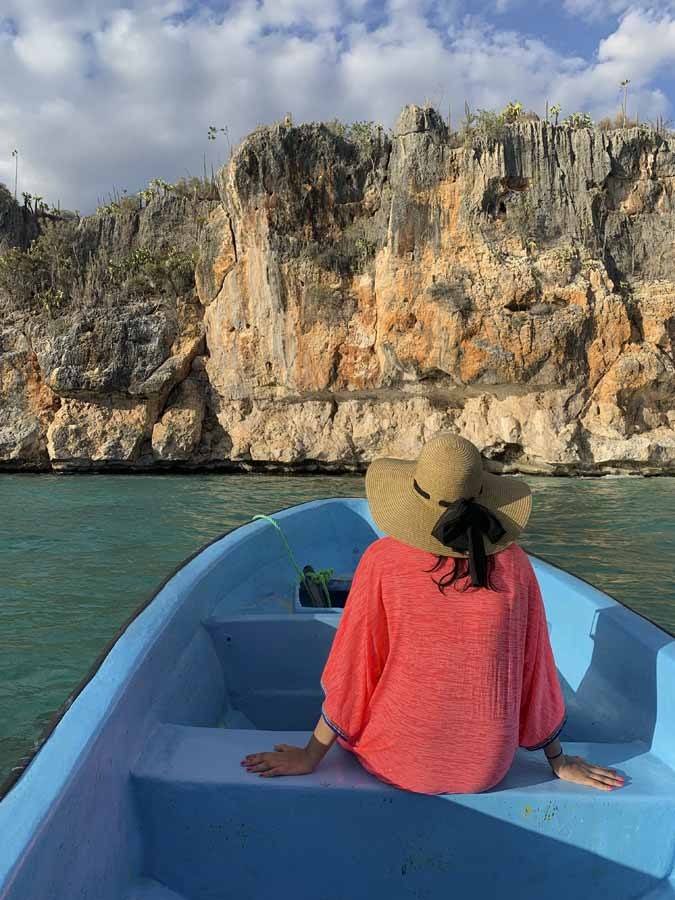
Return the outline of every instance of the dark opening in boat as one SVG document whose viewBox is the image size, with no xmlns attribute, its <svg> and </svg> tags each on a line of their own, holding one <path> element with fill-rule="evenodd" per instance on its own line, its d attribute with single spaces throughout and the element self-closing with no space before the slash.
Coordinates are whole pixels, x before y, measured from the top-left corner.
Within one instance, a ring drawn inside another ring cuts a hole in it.
<svg viewBox="0 0 675 900">
<path fill-rule="evenodd" d="M 327 602 L 321 585 L 315 582 L 301 582 L 299 588 L 299 602 L 302 607 L 325 608 L 344 608 L 351 584 L 351 577 L 336 576 L 328 580 L 327 586 L 330 598 L 330 607 Z M 305 571 L 310 568 L 305 566 Z"/>
</svg>

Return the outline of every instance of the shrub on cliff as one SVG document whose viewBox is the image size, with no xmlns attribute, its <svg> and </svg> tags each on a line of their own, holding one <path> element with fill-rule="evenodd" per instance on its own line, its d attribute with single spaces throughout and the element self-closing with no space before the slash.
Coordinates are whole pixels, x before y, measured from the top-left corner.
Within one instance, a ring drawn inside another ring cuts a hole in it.
<svg viewBox="0 0 675 900">
<path fill-rule="evenodd" d="M 386 131 L 382 125 L 373 121 L 356 121 L 350 124 L 345 124 L 336 118 L 328 122 L 323 123 L 328 130 L 334 134 L 352 143 L 354 143 L 362 150 L 368 150 L 373 143 L 379 141 L 381 137 Z"/>
<path fill-rule="evenodd" d="M 338 238 L 331 243 L 324 249 L 310 252 L 320 267 L 332 271 L 338 275 L 347 276 L 363 272 L 366 266 L 374 257 L 377 250 L 377 240 L 372 231 L 362 220 L 356 220 L 344 229 Z"/>
<path fill-rule="evenodd" d="M 19 208 L 9 190 L 0 182 L 0 247 L 6 242 L 11 244 L 15 243 L 15 237 L 16 223 L 19 213 Z"/>
<path fill-rule="evenodd" d="M 118 215 L 124 213 L 135 213 L 139 211 L 146 205 L 156 199 L 160 199 L 170 195 L 194 201 L 213 200 L 219 200 L 219 194 L 215 177 L 208 178 L 205 174 L 204 178 L 192 176 L 187 178 L 182 177 L 174 184 L 169 183 L 160 178 L 152 179 L 149 183 L 148 187 L 141 190 L 137 194 L 127 195 L 125 190 L 121 196 L 117 194 L 110 198 L 110 202 L 97 207 L 95 214 L 104 215 Z"/>
<path fill-rule="evenodd" d="M 183 295 L 193 290 L 196 253 L 175 249 L 154 250 L 137 248 L 120 257 L 112 258 L 84 247 L 83 238 L 74 220 L 46 224 L 43 232 L 26 251 L 14 247 L 0 255 L 0 292 L 6 293 L 19 305 L 54 316 L 57 312 L 73 302 L 95 302 L 111 292 L 138 298 L 156 294 Z"/>
<path fill-rule="evenodd" d="M 637 119 L 633 119 L 629 116 L 626 116 L 624 122 L 624 116 L 622 112 L 618 112 L 613 119 L 609 116 L 606 116 L 598 122 L 598 128 L 602 131 L 617 131 L 621 128 L 637 128 L 640 124 Z"/>
<path fill-rule="evenodd" d="M 336 118 L 327 123 L 319 123 L 322 129 L 326 129 L 332 134 L 355 146 L 360 160 L 366 162 L 374 172 L 382 150 L 383 140 L 392 133 L 380 124 L 373 121 L 359 121 L 346 125 Z"/>
<path fill-rule="evenodd" d="M 39 311 L 46 310 L 51 314 L 69 301 L 74 290 L 83 284 L 86 261 L 79 258 L 75 249 L 77 225 L 73 220 L 51 223 L 46 223 L 43 232 L 26 251 L 12 248 L 0 256 L 0 289 L 10 295 L 20 304 Z"/>
<path fill-rule="evenodd" d="M 194 287 L 194 277 L 196 258 L 196 252 L 180 251 L 174 248 L 167 251 L 153 250 L 146 248 L 136 248 L 118 259 L 106 259 L 103 275 L 104 286 L 121 291 L 131 296 L 142 297 L 157 293 L 169 293 L 177 296 L 191 291 Z"/>
<path fill-rule="evenodd" d="M 3 215 L 11 209 L 16 208 L 16 204 L 11 193 L 4 184 L 0 183 L 0 228 L 3 223 Z"/>
<path fill-rule="evenodd" d="M 510 103 L 499 112 L 486 109 L 478 109 L 475 113 L 471 111 L 469 105 L 465 103 L 465 115 L 456 146 L 463 144 L 470 147 L 476 138 L 481 138 L 491 141 L 500 141 L 505 137 L 507 126 L 517 124 L 524 121 L 533 121 L 539 118 L 534 111 L 524 111 L 521 103 L 516 101 Z"/>
<path fill-rule="evenodd" d="M 179 197 L 184 197 L 195 201 L 202 200 L 219 200 L 220 198 L 215 177 L 202 177 L 192 176 L 188 178 L 182 177 L 171 186 L 174 194 Z"/>
<path fill-rule="evenodd" d="M 583 112 L 575 112 L 563 120 L 562 125 L 573 129 L 586 128 L 590 128 L 594 127 L 594 124 L 590 114 Z"/>
</svg>

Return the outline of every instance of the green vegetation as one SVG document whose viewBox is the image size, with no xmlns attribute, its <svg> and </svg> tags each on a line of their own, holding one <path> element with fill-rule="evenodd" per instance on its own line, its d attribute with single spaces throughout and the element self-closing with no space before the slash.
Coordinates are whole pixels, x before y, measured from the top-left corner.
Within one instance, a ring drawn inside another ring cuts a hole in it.
<svg viewBox="0 0 675 900">
<path fill-rule="evenodd" d="M 342 123 L 337 118 L 323 124 L 331 133 L 347 141 L 356 145 L 361 154 L 372 154 L 374 148 L 381 143 L 383 135 L 391 137 L 392 129 L 386 129 L 379 123 L 372 121 L 358 121 L 348 124 Z"/>
<path fill-rule="evenodd" d="M 106 280 L 109 287 L 124 291 L 127 295 L 140 297 L 158 293 L 171 293 L 177 295 L 189 292 L 194 286 L 194 273 L 196 261 L 196 250 L 190 252 L 178 250 L 174 248 L 166 251 L 151 250 L 146 248 L 137 248 L 117 260 L 111 259 L 106 260 Z"/>
<path fill-rule="evenodd" d="M 62 214 L 60 210 L 54 206 L 50 206 L 45 202 L 43 197 L 26 192 L 22 192 L 23 202 L 23 208 L 28 212 L 37 216 L 42 215 L 53 217 L 60 217 Z M 16 211 L 22 208 L 17 202 L 5 185 L 0 183 L 0 212 L 8 209 L 13 206 Z"/>
<path fill-rule="evenodd" d="M 511 101 L 500 111 L 480 108 L 474 111 L 465 101 L 464 117 L 458 130 L 450 130 L 450 116 L 447 123 L 449 130 L 448 140 L 451 147 L 472 147 L 476 140 L 500 141 L 505 138 L 509 126 L 529 121 L 537 121 L 541 118 L 535 111 L 523 109 L 523 104 L 518 101 Z M 624 80 L 620 85 L 624 92 L 621 110 L 613 118 L 605 117 L 596 125 L 588 112 L 582 111 L 572 112 L 559 123 L 559 117 L 563 107 L 557 103 L 550 106 L 547 100 L 544 121 L 556 128 L 561 127 L 576 129 L 599 127 L 603 130 L 614 130 L 637 127 L 665 135 L 671 134 L 670 123 L 659 117 L 653 122 L 640 122 L 639 116 L 632 118 L 627 114 L 626 105 L 628 80 Z"/>
<path fill-rule="evenodd" d="M 76 223 L 71 222 L 46 223 L 44 232 L 35 240 L 27 251 L 13 248 L 0 255 L 0 289 L 10 294 L 20 303 L 36 310 L 45 310 L 52 314 L 70 300 L 73 291 L 84 283 L 84 263 L 78 258 L 75 248 Z"/>
<path fill-rule="evenodd" d="M 540 116 L 532 110 L 524 111 L 523 106 L 518 100 L 510 103 L 499 112 L 480 108 L 474 112 L 470 109 L 469 104 L 465 102 L 465 114 L 461 124 L 460 131 L 451 136 L 452 145 L 456 147 L 460 146 L 471 147 L 477 137 L 491 141 L 499 141 L 505 137 L 507 126 L 528 121 L 538 121 Z"/>
<path fill-rule="evenodd" d="M 152 250 L 138 247 L 120 258 L 107 258 L 82 249 L 83 242 L 77 221 L 46 222 L 43 232 L 26 251 L 14 247 L 0 255 L 0 290 L 10 295 L 20 304 L 38 312 L 46 311 L 51 317 L 74 301 L 112 291 L 131 297 L 143 297 L 153 294 L 185 294 L 193 289 L 196 253 L 178 249 Z"/>
<path fill-rule="evenodd" d="M 173 184 L 159 178 L 152 179 L 149 183 L 147 188 L 140 190 L 136 195 L 130 195 L 124 190 L 121 195 L 116 192 L 109 198 L 109 202 L 98 206 L 95 213 L 101 215 L 116 215 L 124 213 L 135 213 L 155 200 L 171 196 L 190 200 L 194 202 L 219 200 L 219 194 L 215 177 L 200 177 L 190 176 L 187 178 L 183 177 Z"/>
<path fill-rule="evenodd" d="M 4 220 L 10 213 L 11 211 L 16 209 L 16 204 L 10 192 L 4 184 L 0 183 L 0 221 Z"/>
<path fill-rule="evenodd" d="M 592 118 L 588 113 L 582 112 L 575 112 L 563 120 L 562 125 L 573 129 L 588 128 L 592 128 L 594 125 Z"/>
<path fill-rule="evenodd" d="M 522 109 L 522 103 L 515 101 L 517 102 L 510 102 L 504 109 L 501 114 L 505 122 L 509 124 L 513 123 L 519 120 Z"/>
<path fill-rule="evenodd" d="M 218 128 L 218 127 L 211 125 L 208 127 L 207 138 L 210 141 L 215 141 L 219 132 L 223 133 L 228 137 L 228 130 L 227 126 Z"/>
<path fill-rule="evenodd" d="M 550 114 L 554 116 L 554 121 L 553 123 L 556 127 L 558 124 L 558 118 L 561 111 L 561 104 L 554 104 L 550 109 Z M 548 101 L 547 103 L 547 108 L 546 121 L 549 122 L 549 118 Z"/>
</svg>

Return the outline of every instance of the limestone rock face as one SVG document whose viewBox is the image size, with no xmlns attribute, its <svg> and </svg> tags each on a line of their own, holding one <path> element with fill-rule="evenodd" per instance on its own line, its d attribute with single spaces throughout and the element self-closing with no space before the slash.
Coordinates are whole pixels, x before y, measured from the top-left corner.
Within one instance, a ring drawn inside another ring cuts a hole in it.
<svg viewBox="0 0 675 900">
<path fill-rule="evenodd" d="M 124 209 L 83 219 L 76 228 L 72 251 L 81 269 L 67 301 L 53 309 L 0 293 L 3 342 L 0 346 L 0 370 L 7 373 L 3 380 L 3 403 L 0 415 L 1 464 L 15 468 L 51 468 L 58 470 L 125 467 L 141 469 L 168 458 L 163 451 L 155 458 L 152 454 L 152 431 L 174 390 L 189 374 L 193 361 L 205 353 L 203 310 L 195 292 L 193 276 L 168 267 L 173 254 L 196 252 L 198 237 L 215 202 L 166 196 L 153 199 L 143 210 Z M 113 265 L 138 267 L 131 281 L 111 281 L 107 274 Z M 29 357 L 19 345 L 31 348 Z"/>
<path fill-rule="evenodd" d="M 376 455 L 415 456 L 423 442 L 440 430 L 459 431 L 479 446 L 493 471 L 542 473 L 675 472 L 675 200 L 675 141 L 645 128 L 605 132 L 529 122 L 507 127 L 498 139 L 478 138 L 459 148 L 435 109 L 407 106 L 393 129 L 347 134 L 323 124 L 261 126 L 245 139 L 217 177 L 219 201 L 161 197 L 133 215 L 95 215 L 79 224 L 76 252 L 91 251 L 82 298 L 64 310 L 35 316 L 10 297 L 0 297 L 5 343 L 0 349 L 4 409 L 0 413 L 0 460 L 7 466 L 231 467 L 362 471 Z M 161 253 L 195 250 L 194 284 L 112 293 L 103 278 L 110 259 L 146 248 Z"/>
<path fill-rule="evenodd" d="M 222 407 L 219 414 L 219 421 L 232 440 L 231 458 L 254 462 L 271 462 L 290 465 L 301 459 L 316 461 L 325 469 L 358 470 L 379 455 L 416 455 L 418 447 L 440 430 L 451 430 L 455 416 L 451 410 L 435 409 L 429 399 L 422 397 L 410 397 L 397 400 L 369 399 L 346 399 L 339 403 L 326 400 L 308 400 L 293 402 L 264 400 L 252 401 L 231 401 Z"/>
<path fill-rule="evenodd" d="M 142 441 L 151 426 L 149 410 L 146 404 L 123 400 L 113 401 L 110 397 L 94 403 L 71 399 L 65 399 L 47 430 L 48 450 L 54 468 L 89 468 L 91 463 L 108 463 L 111 467 L 117 464 L 134 462 L 138 457 Z"/>
<path fill-rule="evenodd" d="M 59 400 L 41 379 L 36 357 L 24 335 L 13 335 L 17 339 L 12 347 L 8 341 L 9 336 L 3 336 L 0 341 L 3 351 L 0 356 L 0 457 L 7 468 L 21 468 L 23 461 L 29 459 L 46 468 L 49 464 L 46 436 L 47 427 L 59 405 Z"/>
<path fill-rule="evenodd" d="M 158 422 L 154 425 L 152 433 L 152 450 L 157 459 L 170 461 L 190 459 L 199 442 L 204 415 L 205 400 L 204 385 L 193 376 L 185 379 L 176 388 L 175 395 L 167 405 Z"/>
</svg>

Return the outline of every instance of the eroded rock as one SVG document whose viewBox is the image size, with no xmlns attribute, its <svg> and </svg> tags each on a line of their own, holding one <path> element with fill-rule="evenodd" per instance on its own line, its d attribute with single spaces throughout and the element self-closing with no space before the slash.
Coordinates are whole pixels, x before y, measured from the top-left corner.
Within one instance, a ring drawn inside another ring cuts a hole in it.
<svg viewBox="0 0 675 900">
<path fill-rule="evenodd" d="M 4 297 L 0 304 L 9 332 L 28 335 L 32 357 L 2 348 L 3 390 L 14 397 L 0 414 L 3 460 L 55 465 L 208 466 L 221 464 L 361 470 L 378 454 L 413 456 L 436 430 L 457 430 L 476 442 L 495 471 L 543 472 L 675 471 L 674 420 L 675 255 L 673 251 L 675 150 L 671 139 L 644 128 L 605 132 L 528 122 L 507 128 L 503 140 L 476 139 L 473 146 L 453 148 L 443 119 L 433 109 L 407 106 L 393 128 L 353 142 L 322 124 L 258 127 L 218 174 L 219 202 L 164 198 L 127 217 L 91 217 L 80 225 L 80 248 L 94 248 L 89 299 L 78 307 L 36 316 Z M 197 249 L 195 291 L 118 297 L 94 288 L 107 256 L 153 246 Z"/>
<path fill-rule="evenodd" d="M 188 377 L 179 384 L 159 420 L 154 426 L 152 432 L 152 452 L 158 460 L 168 461 L 189 460 L 199 443 L 204 415 L 205 395 L 203 382 L 194 377 Z"/>
</svg>

